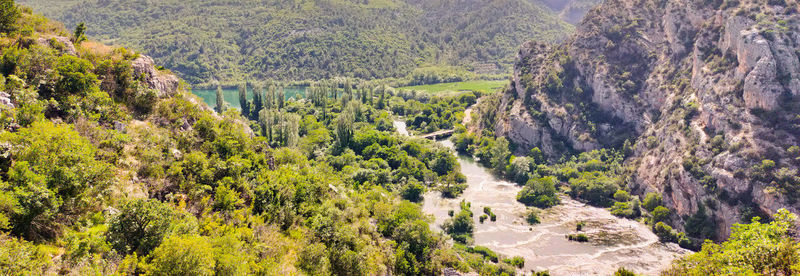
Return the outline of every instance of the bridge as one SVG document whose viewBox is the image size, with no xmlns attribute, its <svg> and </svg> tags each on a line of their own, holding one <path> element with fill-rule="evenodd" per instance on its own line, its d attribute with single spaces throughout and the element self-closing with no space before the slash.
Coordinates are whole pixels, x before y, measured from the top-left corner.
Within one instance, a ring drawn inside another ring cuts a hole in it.
<svg viewBox="0 0 800 276">
<path fill-rule="evenodd" d="M 420 138 L 436 140 L 440 138 L 445 137 L 452 135 L 455 131 L 454 129 L 451 129 L 447 130 L 442 130 L 427 134 L 419 136 L 418 137 Z"/>
</svg>

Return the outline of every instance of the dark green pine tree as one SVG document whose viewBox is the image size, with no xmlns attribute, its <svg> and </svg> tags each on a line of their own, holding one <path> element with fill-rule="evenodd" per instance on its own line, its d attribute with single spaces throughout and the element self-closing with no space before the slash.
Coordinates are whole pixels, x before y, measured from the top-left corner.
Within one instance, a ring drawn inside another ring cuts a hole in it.
<svg viewBox="0 0 800 276">
<path fill-rule="evenodd" d="M 247 90 L 246 83 L 244 83 L 239 86 L 239 98 L 241 111 L 241 115 L 246 118 L 249 118 L 250 111 L 249 104 L 247 97 Z"/>
<path fill-rule="evenodd" d="M 226 109 L 222 90 L 221 86 L 218 86 L 216 92 L 216 104 L 215 111 L 219 113 L 223 113 Z"/>
</svg>

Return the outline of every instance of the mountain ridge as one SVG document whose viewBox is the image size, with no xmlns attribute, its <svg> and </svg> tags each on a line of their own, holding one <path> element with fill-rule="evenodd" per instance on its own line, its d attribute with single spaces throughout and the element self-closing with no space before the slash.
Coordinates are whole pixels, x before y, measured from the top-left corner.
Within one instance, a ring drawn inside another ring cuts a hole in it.
<svg viewBox="0 0 800 276">
<path fill-rule="evenodd" d="M 513 61 L 513 54 L 520 43 L 530 39 L 553 42 L 563 39 L 575 27 L 559 19 L 557 15 L 529 0 L 471 1 L 355 1 L 333 0 L 300 2 L 275 0 L 240 3 L 220 2 L 215 0 L 171 1 L 66 1 L 57 6 L 50 7 L 49 1 L 30 0 L 21 2 L 70 25 L 86 21 L 89 34 L 108 42 L 119 43 L 147 53 L 192 84 L 208 84 L 216 81 L 232 83 L 248 79 L 270 79 L 291 80 L 322 79 L 343 76 L 367 79 L 404 76 L 420 65 L 456 65 L 468 67 L 483 64 L 492 64 L 502 71 Z"/>
<path fill-rule="evenodd" d="M 518 55 L 512 82 L 498 103 L 497 122 L 484 122 L 484 126 L 520 145 L 520 152 L 538 146 L 552 161 L 566 154 L 602 148 L 615 148 L 628 152 L 626 163 L 631 169 L 630 179 L 624 183 L 635 193 L 643 196 L 649 192 L 664 194 L 665 202 L 673 212 L 671 219 L 674 226 L 696 238 L 725 239 L 731 226 L 756 214 L 770 215 L 783 206 L 796 213 L 798 205 L 793 203 L 800 180 L 797 176 L 798 116 L 796 107 L 800 90 L 800 53 L 790 50 L 799 48 L 797 1 L 642 1 L 614 0 L 605 2 L 590 12 L 567 42 L 556 47 L 527 42 Z"/>
</svg>

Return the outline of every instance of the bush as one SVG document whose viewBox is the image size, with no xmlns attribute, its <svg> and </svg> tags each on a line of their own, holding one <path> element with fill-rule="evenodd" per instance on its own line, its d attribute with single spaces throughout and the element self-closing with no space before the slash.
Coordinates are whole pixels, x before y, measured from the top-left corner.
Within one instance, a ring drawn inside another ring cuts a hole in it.
<svg viewBox="0 0 800 276">
<path fill-rule="evenodd" d="M 528 210 L 525 218 L 528 223 L 532 225 L 534 224 L 538 224 L 541 222 L 539 216 L 538 218 L 539 211 L 535 209 L 531 208 L 528 209 Z"/>
<path fill-rule="evenodd" d="M 507 258 L 503 259 L 503 262 L 511 265 L 521 269 L 522 268 L 524 267 L 525 262 L 524 258 L 523 258 L 519 256 L 515 256 L 512 258 Z"/>
<path fill-rule="evenodd" d="M 583 242 L 588 242 L 589 240 L 588 236 L 582 233 L 578 234 L 570 234 L 567 236 L 568 240 L 572 241 Z"/>
<path fill-rule="evenodd" d="M 138 199 L 127 202 L 121 209 L 119 214 L 111 220 L 107 234 L 108 241 L 117 252 L 124 254 L 136 253 L 140 256 L 146 256 L 154 249 L 160 245 L 170 227 L 173 214 L 169 206 L 155 200 Z"/>
<path fill-rule="evenodd" d="M 16 22 L 20 16 L 20 12 L 15 5 L 14 0 L 0 0 L 0 32 L 5 32 L 7 33 L 15 30 Z"/>
<path fill-rule="evenodd" d="M 15 133 L 7 132 L 0 135 L 0 142 L 8 143 L 13 146 L 10 155 L 13 162 L 10 168 L 6 167 L 9 187 L 2 187 L 17 204 L 16 208 L 10 208 L 12 232 L 32 240 L 52 238 L 60 234 L 60 222 L 67 221 L 77 215 L 81 215 L 96 208 L 102 203 L 103 193 L 111 183 L 112 176 L 109 163 L 96 160 L 97 149 L 85 138 L 69 127 L 62 125 L 56 125 L 48 121 L 39 121 Z"/>
<path fill-rule="evenodd" d="M 661 206 L 657 206 L 652 212 L 653 219 L 653 223 L 663 222 L 668 220 L 670 215 L 670 210 L 665 207 Z"/>
<path fill-rule="evenodd" d="M 634 200 L 626 202 L 615 202 L 610 211 L 614 215 L 619 217 L 630 218 L 635 218 L 641 216 L 640 205 L 638 199 L 634 199 Z"/>
<path fill-rule="evenodd" d="M 409 183 L 402 189 L 400 193 L 403 198 L 412 202 L 418 202 L 422 201 L 423 197 L 422 196 L 425 192 L 425 186 L 417 181 L 409 181 Z"/>
<path fill-rule="evenodd" d="M 556 193 L 557 193 L 555 186 L 556 181 L 557 181 L 555 177 L 550 176 L 541 178 L 529 180 L 525 187 L 518 193 L 517 198 L 518 201 L 528 206 L 535 206 L 541 208 L 546 208 L 557 205 L 560 201 Z"/>
<path fill-rule="evenodd" d="M 570 194 L 572 197 L 586 200 L 589 204 L 597 206 L 608 207 L 613 204 L 612 198 L 614 194 L 619 188 L 618 181 L 620 180 L 616 177 L 610 177 L 602 173 L 596 172 L 585 172 L 580 174 L 577 178 L 573 178 L 569 180 L 571 189 Z"/>
<path fill-rule="evenodd" d="M 614 274 L 614 276 L 636 276 L 636 274 L 632 271 L 628 270 L 623 267 L 620 267 Z"/>
<path fill-rule="evenodd" d="M 630 194 L 626 191 L 622 190 L 617 190 L 614 195 L 614 199 L 619 202 L 626 202 L 630 200 L 631 198 Z"/>
<path fill-rule="evenodd" d="M 151 254 L 152 260 L 149 264 L 148 275 L 214 275 L 215 261 L 212 246 L 206 238 L 198 236 L 174 236 L 168 238 L 157 248 Z"/>
<path fill-rule="evenodd" d="M 483 246 L 474 246 L 476 247 L 471 247 L 467 249 L 467 252 L 472 253 L 476 253 L 481 255 L 485 258 L 495 263 L 499 262 L 499 258 L 498 256 L 495 252 L 488 248 Z"/>
<path fill-rule="evenodd" d="M 92 89 L 97 89 L 98 79 L 96 75 L 92 73 L 93 65 L 87 60 L 82 59 L 69 55 L 63 55 L 57 59 L 57 71 L 61 77 L 59 81 L 56 84 L 55 99 L 60 102 L 70 95 L 74 94 L 81 95 L 85 95 Z"/>
<path fill-rule="evenodd" d="M 662 200 L 661 196 L 655 193 L 647 193 L 642 205 L 649 212 L 653 212 L 655 208 L 661 205 L 662 204 Z"/>
<path fill-rule="evenodd" d="M 456 241 L 464 242 L 462 237 L 471 237 L 474 228 L 474 224 L 471 212 L 463 210 L 455 216 L 445 221 L 442 227 L 445 232 L 449 234 L 455 239 L 457 237 L 461 237 Z"/>
</svg>

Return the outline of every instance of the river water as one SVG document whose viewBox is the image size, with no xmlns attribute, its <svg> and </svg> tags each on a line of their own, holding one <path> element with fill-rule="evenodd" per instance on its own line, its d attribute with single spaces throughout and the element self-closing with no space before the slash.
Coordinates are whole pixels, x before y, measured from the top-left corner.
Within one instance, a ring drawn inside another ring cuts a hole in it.
<svg viewBox="0 0 800 276">
<path fill-rule="evenodd" d="M 442 223 L 449 218 L 448 211 L 453 210 L 457 212 L 461 199 L 471 202 L 475 223 L 474 240 L 476 245 L 485 246 L 505 256 L 522 256 L 525 260 L 525 267 L 520 273 L 529 274 L 531 270 L 549 270 L 552 275 L 612 275 L 620 266 L 644 275 L 656 275 L 662 270 L 668 267 L 672 260 L 687 252 L 674 244 L 659 243 L 657 236 L 645 225 L 636 221 L 613 216 L 607 210 L 586 205 L 565 196 L 561 197 L 561 204 L 542 211 L 540 215 L 541 224 L 529 225 L 524 218 L 527 208 L 516 200 L 516 195 L 522 189 L 518 185 L 498 179 L 470 157 L 458 156 L 462 171 L 466 176 L 468 187 L 460 197 L 455 199 L 443 199 L 438 192 L 429 192 L 424 195 L 423 211 L 434 216 L 434 227 L 438 232 Z M 586 243 L 569 241 L 565 235 L 576 232 L 576 224 L 584 222 L 583 232 L 591 239 Z M 486 205 L 497 215 L 497 221 L 480 223 L 478 218 Z M 399 121 L 394 124 L 400 134 L 408 135 L 404 123 Z M 439 142 L 452 150 L 452 144 L 448 139 Z"/>
</svg>

